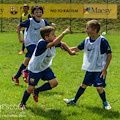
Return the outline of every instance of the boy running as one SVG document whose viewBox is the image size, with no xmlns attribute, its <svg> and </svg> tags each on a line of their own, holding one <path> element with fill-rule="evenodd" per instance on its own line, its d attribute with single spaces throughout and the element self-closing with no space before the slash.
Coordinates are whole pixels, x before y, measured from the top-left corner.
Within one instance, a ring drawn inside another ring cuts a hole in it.
<svg viewBox="0 0 120 120">
<path fill-rule="evenodd" d="M 60 35 L 56 38 L 55 32 L 55 28 L 50 26 L 45 26 L 47 27 L 42 27 L 40 30 L 41 35 L 43 39 L 40 39 L 37 45 L 30 61 L 28 66 L 29 74 L 28 85 L 27 90 L 24 91 L 24 94 L 21 102 L 19 106 L 20 109 L 23 110 L 25 109 L 26 103 L 31 93 L 33 93 L 33 97 L 36 103 L 37 101 L 38 103 L 38 96 L 39 92 L 46 91 L 46 90 L 50 90 L 55 87 L 56 87 L 58 83 L 57 79 L 55 75 L 50 67 L 52 64 L 52 60 L 55 55 L 55 47 L 61 47 L 65 50 L 71 55 L 75 55 L 75 51 L 70 51 L 70 50 L 66 44 L 62 42 L 60 42 L 64 36 L 65 35 L 70 33 L 70 27 L 69 27 Z M 48 82 L 36 88 L 35 87 L 38 83 L 41 78 L 44 82 L 45 81 L 47 80 Z"/>
<path fill-rule="evenodd" d="M 19 82 L 19 78 L 21 75 L 23 71 L 23 78 L 26 83 L 28 83 L 28 73 L 27 69 L 26 72 L 24 69 L 26 68 L 33 53 L 37 43 L 40 39 L 41 37 L 40 32 L 40 28 L 44 26 L 49 26 L 48 22 L 46 20 L 42 19 L 43 12 L 43 8 L 40 6 L 33 6 L 31 11 L 33 18 L 29 18 L 29 19 L 19 24 L 17 28 L 18 36 L 20 43 L 24 43 L 27 50 L 27 52 L 25 58 L 25 59 L 21 65 L 16 75 L 12 77 L 12 79 L 16 84 L 17 85 L 19 86 L 20 85 Z M 21 36 L 20 32 L 22 27 L 25 27 L 26 28 L 24 34 L 24 40 Z"/>
</svg>

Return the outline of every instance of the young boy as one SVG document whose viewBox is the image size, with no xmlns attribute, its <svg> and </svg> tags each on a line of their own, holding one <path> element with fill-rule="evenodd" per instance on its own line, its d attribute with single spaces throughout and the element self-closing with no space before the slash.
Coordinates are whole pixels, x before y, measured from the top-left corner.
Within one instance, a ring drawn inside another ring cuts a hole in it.
<svg viewBox="0 0 120 120">
<path fill-rule="evenodd" d="M 106 99 L 105 90 L 103 89 L 106 85 L 105 81 L 106 77 L 107 70 L 111 60 L 112 56 L 111 48 L 110 48 L 109 44 L 105 38 L 103 36 L 99 35 L 100 25 L 100 23 L 96 20 L 90 20 L 92 21 L 88 21 L 86 25 L 86 32 L 88 35 L 88 36 L 81 44 L 76 47 L 69 48 L 77 52 L 84 49 L 84 56 L 82 69 L 87 71 L 86 72 L 86 73 L 83 81 L 76 94 L 75 98 L 71 99 L 64 99 L 64 101 L 68 104 L 75 104 L 79 98 L 84 92 L 87 87 L 87 86 L 91 86 L 93 84 L 96 88 L 103 102 L 104 108 L 107 110 L 111 109 L 111 107 L 109 103 L 108 103 Z"/>
<path fill-rule="evenodd" d="M 37 45 L 35 50 L 29 63 L 28 70 L 29 70 L 29 74 L 28 85 L 27 90 L 25 90 L 22 100 L 19 106 L 19 107 L 21 110 L 25 109 L 26 102 L 28 99 L 31 93 L 35 93 L 33 95 L 34 100 L 37 102 L 38 102 L 38 93 L 42 91 L 50 90 L 55 87 L 56 87 L 58 83 L 57 79 L 55 75 L 50 67 L 52 63 L 52 60 L 55 55 L 55 47 L 61 47 L 65 50 L 71 55 L 75 55 L 75 51 L 71 51 L 65 43 L 60 42 L 64 36 L 66 34 L 70 33 L 70 27 L 69 27 L 60 35 L 56 38 L 55 32 L 55 28 L 50 26 L 47 26 L 40 29 L 40 31 L 41 35 L 43 39 L 40 39 L 40 40 Z M 39 80 L 40 79 L 49 81 L 47 82 L 41 86 L 36 88 L 35 87 L 37 84 Z"/>
<path fill-rule="evenodd" d="M 41 38 L 40 31 L 39 29 L 44 26 L 48 26 L 49 25 L 47 21 L 43 19 L 42 18 L 43 12 L 43 8 L 40 6 L 33 6 L 31 11 L 33 18 L 29 18 L 29 19 L 19 24 L 17 28 L 18 36 L 20 43 L 25 43 L 25 48 L 26 46 L 27 51 L 24 62 L 21 65 L 16 75 L 12 77 L 12 80 L 17 84 L 15 85 L 19 85 L 19 77 L 21 76 L 22 72 L 22 71 L 23 71 L 23 77 L 24 81 L 27 83 L 28 81 L 27 76 L 28 78 L 28 74 L 27 71 L 24 71 L 23 70 L 25 69 L 26 68 L 33 53 L 37 43 L 40 39 Z M 24 34 L 24 40 L 21 36 L 20 31 L 22 27 L 25 27 L 26 28 Z"/>
<path fill-rule="evenodd" d="M 30 18 L 31 18 L 31 16 L 28 12 L 29 8 L 29 5 L 28 4 L 24 4 L 23 6 L 23 10 L 24 12 L 21 17 L 20 19 L 20 23 L 24 22 L 25 21 Z M 20 54 L 23 54 L 24 52 L 25 46 L 23 42 L 22 46 L 22 50 L 18 53 Z M 22 30 L 23 36 L 24 34 L 25 28 L 23 26 Z"/>
</svg>

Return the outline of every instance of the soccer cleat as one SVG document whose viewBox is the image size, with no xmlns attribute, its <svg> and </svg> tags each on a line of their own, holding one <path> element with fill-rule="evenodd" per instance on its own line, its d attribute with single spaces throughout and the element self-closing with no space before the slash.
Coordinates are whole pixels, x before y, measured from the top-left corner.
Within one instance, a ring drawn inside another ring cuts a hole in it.
<svg viewBox="0 0 120 120">
<path fill-rule="evenodd" d="M 21 54 L 25 53 L 23 50 L 18 53 Z"/>
<path fill-rule="evenodd" d="M 72 99 L 63 99 L 65 103 L 70 104 L 77 104 L 74 102 L 74 98 Z"/>
<path fill-rule="evenodd" d="M 23 79 L 27 84 L 28 82 L 28 74 L 29 73 L 25 72 L 25 69 L 22 71 Z"/>
<path fill-rule="evenodd" d="M 107 110 L 111 109 L 111 106 L 110 105 L 106 100 L 103 104 L 105 109 Z"/>
<path fill-rule="evenodd" d="M 25 105 L 21 103 L 19 105 L 19 109 L 23 110 L 26 109 L 26 105 Z"/>
<path fill-rule="evenodd" d="M 19 79 L 16 79 L 14 75 L 12 78 L 12 79 L 15 83 L 16 87 L 17 86 L 21 85 L 19 83 Z"/>
<path fill-rule="evenodd" d="M 38 102 L 38 96 L 39 98 L 38 93 L 33 92 L 33 98 L 35 102 Z"/>
</svg>

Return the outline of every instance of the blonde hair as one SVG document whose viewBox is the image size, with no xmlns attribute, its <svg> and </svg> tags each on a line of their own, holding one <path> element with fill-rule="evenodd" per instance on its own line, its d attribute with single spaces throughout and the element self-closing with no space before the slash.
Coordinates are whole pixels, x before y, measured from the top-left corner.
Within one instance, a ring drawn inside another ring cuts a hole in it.
<svg viewBox="0 0 120 120">
<path fill-rule="evenodd" d="M 96 29 L 97 30 L 97 34 L 100 30 L 100 23 L 96 20 L 91 20 L 87 22 L 86 25 L 89 26 L 94 30 Z"/>
</svg>

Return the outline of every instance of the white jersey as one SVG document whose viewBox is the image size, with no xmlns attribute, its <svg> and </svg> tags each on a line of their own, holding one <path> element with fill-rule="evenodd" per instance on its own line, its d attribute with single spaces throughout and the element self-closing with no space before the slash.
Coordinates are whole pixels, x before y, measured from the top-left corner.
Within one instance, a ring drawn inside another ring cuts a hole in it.
<svg viewBox="0 0 120 120">
<path fill-rule="evenodd" d="M 43 71 L 48 68 L 48 67 L 52 65 L 52 60 L 55 55 L 56 49 L 55 51 L 55 47 L 47 48 L 46 47 L 48 43 L 49 42 L 44 41 L 46 40 L 41 39 L 38 43 L 38 44 L 32 56 L 28 66 L 28 70 L 34 73 L 42 72 Z M 40 53 L 43 49 L 40 50 L 41 47 L 44 47 L 44 51 L 38 55 L 37 52 L 40 51 Z M 42 45 L 39 44 L 43 43 L 42 44 Z"/>
<path fill-rule="evenodd" d="M 83 63 L 82 68 L 83 69 L 90 72 L 99 72 L 105 67 L 107 58 L 107 54 L 106 53 L 102 54 L 101 53 L 100 49 L 101 41 L 102 36 L 99 36 L 94 42 L 90 42 L 90 38 L 88 36 L 85 40 L 84 51 Z"/>
<path fill-rule="evenodd" d="M 25 47 L 26 47 L 32 44 L 37 44 L 37 42 L 41 39 L 40 30 L 41 27 L 45 26 L 45 22 L 42 18 L 40 22 L 36 22 L 33 18 L 29 18 L 30 22 L 29 28 L 25 30 L 24 35 L 25 42 L 23 43 L 25 43 Z"/>
</svg>

